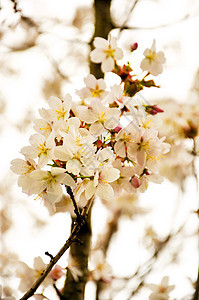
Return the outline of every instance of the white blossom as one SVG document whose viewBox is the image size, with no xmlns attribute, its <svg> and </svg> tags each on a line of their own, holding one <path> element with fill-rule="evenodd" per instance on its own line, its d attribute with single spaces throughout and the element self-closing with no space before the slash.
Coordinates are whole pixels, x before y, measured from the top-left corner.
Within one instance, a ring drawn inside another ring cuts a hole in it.
<svg viewBox="0 0 199 300">
<path fill-rule="evenodd" d="M 38 166 L 41 167 L 42 167 L 49 162 L 48 161 L 52 159 L 53 155 L 53 150 L 55 145 L 54 141 L 54 137 L 51 135 L 46 139 L 43 135 L 36 133 L 30 137 L 29 141 L 31 145 L 32 146 L 26 146 L 21 149 L 21 153 L 25 156 L 27 160 L 30 159 L 34 159 L 38 157 Z"/>
<path fill-rule="evenodd" d="M 151 289 L 152 291 L 152 292 L 149 297 L 150 300 L 168 300 L 169 298 L 169 293 L 173 290 L 175 286 L 173 285 L 169 286 L 168 284 L 169 282 L 169 278 L 168 276 L 164 276 L 161 281 L 159 285 L 153 284 L 147 284 L 147 287 Z"/>
<path fill-rule="evenodd" d="M 89 107 L 90 108 L 85 108 L 79 111 L 79 118 L 83 121 L 91 125 L 89 129 L 90 133 L 97 136 L 101 135 L 103 133 L 104 129 L 113 129 L 117 126 L 119 122 L 119 118 L 120 110 L 116 108 L 108 108 L 103 105 L 99 100 L 95 99 L 94 99 Z"/>
<path fill-rule="evenodd" d="M 110 42 L 102 38 L 98 37 L 97 36 L 94 40 L 94 41 L 93 45 L 97 48 L 92 51 L 90 55 L 91 61 L 95 62 L 96 63 L 102 63 L 101 67 L 103 72 L 108 72 L 113 70 L 115 65 L 115 60 L 119 60 L 123 58 L 123 53 L 121 49 L 117 47 L 117 41 L 115 37 L 110 37 Z"/>
<path fill-rule="evenodd" d="M 108 92 L 105 91 L 106 87 L 105 81 L 101 78 L 100 79 L 96 79 L 94 75 L 90 74 L 85 78 L 84 77 L 84 81 L 86 85 L 86 87 L 76 91 L 76 93 L 83 101 L 87 100 L 85 99 L 92 100 L 92 98 L 104 99 L 108 93 Z"/>
<path fill-rule="evenodd" d="M 47 196 L 47 198 L 50 203 L 53 204 L 61 200 L 63 194 L 63 190 L 62 189 L 61 184 L 67 185 L 73 187 L 75 186 L 75 182 L 71 176 L 69 174 L 65 173 L 67 169 L 57 167 L 53 167 L 52 166 L 51 171 L 37 170 L 33 171 L 30 176 L 34 181 L 35 183 L 33 187 L 32 185 L 32 193 L 40 195 L 43 191 Z"/>
<path fill-rule="evenodd" d="M 149 71 L 152 75 L 156 76 L 163 72 L 163 64 L 164 64 L 166 60 L 163 52 L 162 51 L 156 52 L 156 43 L 154 39 L 151 48 L 152 49 L 146 49 L 143 54 L 144 54 L 145 58 L 142 61 L 140 67 L 141 67 L 143 71 Z"/>
</svg>

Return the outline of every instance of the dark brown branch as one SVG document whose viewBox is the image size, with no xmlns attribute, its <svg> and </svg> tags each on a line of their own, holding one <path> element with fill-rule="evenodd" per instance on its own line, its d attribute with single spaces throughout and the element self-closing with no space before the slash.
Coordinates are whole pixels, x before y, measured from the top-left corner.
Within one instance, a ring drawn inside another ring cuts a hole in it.
<svg viewBox="0 0 199 300">
<path fill-rule="evenodd" d="M 85 223 L 91 204 L 93 200 L 92 198 L 91 198 L 83 209 L 81 215 L 81 219 L 77 222 L 75 224 L 71 233 L 70 237 L 69 237 L 64 245 L 57 254 L 54 258 L 52 258 L 50 262 L 46 268 L 41 275 L 32 286 L 24 295 L 20 300 L 24 300 L 28 299 L 32 296 L 33 296 L 37 289 L 41 284 L 47 276 L 57 262 L 66 251 L 78 238 L 78 234 L 80 230 Z"/>
<path fill-rule="evenodd" d="M 111 30 L 114 28 L 111 17 L 110 8 L 111 4 L 111 0 L 96 0 L 94 1 L 95 19 L 95 31 L 90 43 L 91 47 L 91 51 L 93 48 L 92 44 L 95 37 L 101 37 L 106 39 Z M 101 64 L 96 64 L 92 62 L 90 62 L 90 73 L 94 75 L 97 78 L 103 78 L 104 76 L 101 70 Z"/>
<path fill-rule="evenodd" d="M 82 218 L 81 217 L 79 210 L 77 206 L 77 204 L 74 197 L 72 190 L 70 186 L 66 186 L 67 193 L 68 193 L 73 203 L 74 209 L 74 211 L 78 219 Z"/>
</svg>

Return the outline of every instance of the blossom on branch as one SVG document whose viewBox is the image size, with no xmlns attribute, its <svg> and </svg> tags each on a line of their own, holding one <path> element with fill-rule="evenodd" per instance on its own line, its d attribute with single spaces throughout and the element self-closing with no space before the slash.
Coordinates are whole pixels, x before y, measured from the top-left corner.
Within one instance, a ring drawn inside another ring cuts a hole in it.
<svg viewBox="0 0 199 300">
<path fill-rule="evenodd" d="M 152 49 L 146 49 L 143 54 L 144 54 L 145 58 L 142 61 L 140 66 L 143 71 L 149 71 L 152 75 L 156 76 L 163 72 L 163 64 L 164 64 L 166 60 L 163 52 L 162 51 L 156 52 L 156 42 L 154 39 L 151 48 Z"/>
<path fill-rule="evenodd" d="M 111 36 L 109 41 L 106 40 L 102 38 L 98 37 L 95 38 L 93 43 L 96 48 L 92 51 L 90 55 L 91 61 L 95 62 L 96 63 L 102 63 L 101 66 L 103 72 L 109 72 L 113 70 L 115 65 L 115 60 L 119 60 L 122 59 L 123 55 L 123 51 L 119 48 L 117 47 L 117 43 L 116 38 Z"/>
</svg>

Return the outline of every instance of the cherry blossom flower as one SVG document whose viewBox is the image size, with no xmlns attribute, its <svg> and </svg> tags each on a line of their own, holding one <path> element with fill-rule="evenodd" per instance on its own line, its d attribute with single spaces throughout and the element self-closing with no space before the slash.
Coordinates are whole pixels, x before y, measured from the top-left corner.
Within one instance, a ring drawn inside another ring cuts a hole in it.
<svg viewBox="0 0 199 300">
<path fill-rule="evenodd" d="M 22 187 L 22 191 L 25 193 L 30 194 L 32 183 L 32 179 L 30 176 L 31 172 L 37 169 L 36 164 L 33 159 L 26 160 L 20 159 L 15 159 L 11 161 L 11 165 L 10 169 L 16 174 L 20 175 L 18 179 L 18 186 Z"/>
<path fill-rule="evenodd" d="M 67 93 L 64 99 L 65 100 L 60 100 L 59 98 L 51 96 L 48 101 L 50 108 L 52 112 L 52 120 L 55 121 L 63 120 L 65 121 L 68 119 L 70 110 L 72 103 L 72 97 L 68 94 Z"/>
<path fill-rule="evenodd" d="M 155 129 L 147 129 L 141 128 L 141 129 L 134 132 L 132 141 L 129 148 L 128 155 L 132 160 L 137 161 L 141 168 L 142 167 L 146 165 L 151 171 L 157 170 L 158 162 L 162 155 L 163 154 L 168 152 L 170 148 L 169 144 L 163 142 L 165 138 L 159 139 L 158 136 L 158 131 Z"/>
<path fill-rule="evenodd" d="M 95 99 L 96 100 L 93 100 L 90 107 L 89 108 L 85 108 L 79 111 L 79 118 L 83 121 L 91 125 L 89 129 L 90 133 L 94 135 L 98 136 L 102 134 L 105 128 L 109 129 L 113 129 L 117 126 L 119 122 L 119 118 L 120 110 L 116 108 L 109 108 L 105 107 L 102 103 Z"/>
<path fill-rule="evenodd" d="M 56 264 L 52 270 L 50 271 L 49 275 L 52 279 L 56 281 L 57 280 L 61 278 L 64 274 L 63 269 L 61 266 Z"/>
<path fill-rule="evenodd" d="M 52 159 L 53 155 L 53 149 L 55 145 L 54 141 L 54 137 L 51 135 L 46 139 L 43 135 L 36 133 L 30 137 L 29 141 L 31 145 L 32 146 L 26 146 L 21 149 L 21 153 L 25 156 L 27 160 L 30 159 L 34 159 L 38 157 L 38 166 L 41 167 L 42 167 L 49 162 L 48 161 Z"/>
<path fill-rule="evenodd" d="M 168 276 L 164 276 L 161 281 L 159 285 L 153 284 L 148 284 L 147 287 L 151 289 L 153 292 L 150 294 L 149 299 L 152 300 L 168 300 L 169 298 L 169 294 L 175 287 L 174 285 L 168 286 L 169 278 Z"/>
<path fill-rule="evenodd" d="M 53 204 L 60 201 L 62 197 L 63 193 L 62 189 L 61 184 L 64 184 L 73 187 L 75 186 L 75 182 L 71 176 L 69 174 L 65 173 L 67 169 L 56 167 L 52 167 L 50 171 L 39 170 L 39 169 L 32 172 L 30 176 L 34 181 L 34 185 L 32 185 L 32 193 L 40 195 L 43 191 L 46 195 L 48 200 L 51 204 Z"/>
<path fill-rule="evenodd" d="M 84 81 L 86 85 L 86 87 L 76 91 L 76 93 L 83 101 L 87 99 L 90 100 L 92 100 L 92 98 L 97 98 L 103 100 L 106 96 L 109 93 L 105 91 L 106 87 L 105 81 L 101 78 L 100 79 L 96 79 L 94 75 L 90 74 L 85 78 L 84 77 Z"/>
<path fill-rule="evenodd" d="M 94 180 L 90 180 L 86 186 L 85 195 L 87 200 L 89 199 L 95 194 L 101 198 L 101 199 L 105 199 L 109 200 L 113 198 L 114 196 L 114 191 L 111 185 L 109 184 L 111 183 L 119 178 L 120 173 L 118 169 L 114 168 L 110 165 L 109 166 L 105 166 L 101 169 L 95 173 Z"/>
<path fill-rule="evenodd" d="M 121 130 L 120 130 L 115 139 L 116 141 L 115 146 L 114 144 L 114 149 L 117 155 L 121 156 L 119 157 L 124 157 L 128 156 L 129 150 L 130 145 L 131 147 L 132 142 L 134 139 L 132 133 L 132 125 L 130 124 L 124 128 Z"/>
<path fill-rule="evenodd" d="M 19 290 L 22 292 L 24 292 L 30 288 L 36 279 L 38 279 L 46 267 L 47 266 L 40 257 L 35 257 L 34 259 L 34 263 L 33 268 L 31 268 L 26 264 L 23 262 L 18 262 L 18 266 L 16 272 L 16 276 L 20 278 L 21 280 L 19 286 Z M 43 284 L 45 287 L 52 283 L 52 280 L 48 275 L 42 284 Z"/>
<path fill-rule="evenodd" d="M 62 161 L 66 161 L 66 170 L 71 173 L 78 175 L 82 170 L 84 166 L 89 168 L 89 167 L 93 168 L 95 154 L 96 148 L 93 144 L 93 142 L 97 139 L 91 135 L 89 131 L 83 128 L 81 128 L 77 131 L 73 128 L 71 127 L 68 133 L 64 137 L 63 141 L 63 145 L 55 147 L 54 154 L 56 158 Z"/>
<path fill-rule="evenodd" d="M 156 76 L 163 72 L 163 64 L 164 64 L 166 60 L 163 52 L 162 51 L 156 52 L 156 42 L 154 39 L 151 48 L 152 49 L 146 49 L 143 54 L 144 54 L 145 58 L 142 61 L 140 67 L 141 67 L 143 71 L 149 71 L 152 75 Z"/>
<path fill-rule="evenodd" d="M 113 70 L 115 65 L 115 60 L 119 60 L 123 58 L 123 53 L 121 49 L 117 47 L 117 43 L 116 38 L 112 37 L 110 37 L 110 42 L 102 38 L 98 37 L 97 36 L 94 40 L 94 41 L 93 45 L 97 48 L 92 51 L 90 55 L 91 61 L 95 62 L 96 63 L 102 63 L 101 67 L 103 72 L 108 72 Z"/>
</svg>

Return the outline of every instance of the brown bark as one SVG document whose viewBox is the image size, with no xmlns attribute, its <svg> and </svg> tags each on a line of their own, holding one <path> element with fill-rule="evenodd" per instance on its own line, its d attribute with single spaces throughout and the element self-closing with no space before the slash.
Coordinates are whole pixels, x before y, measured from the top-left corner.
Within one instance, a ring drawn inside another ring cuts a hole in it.
<svg viewBox="0 0 199 300">
<path fill-rule="evenodd" d="M 83 274 L 79 279 L 80 280 L 76 282 L 73 278 L 70 271 L 68 270 L 63 293 L 63 299 L 69 300 L 83 300 L 85 287 L 87 281 L 88 267 L 88 260 L 90 247 L 91 231 L 91 216 L 89 215 L 87 219 L 86 223 L 79 233 L 78 237 L 82 242 L 82 246 L 76 243 L 71 246 L 69 255 L 70 255 L 79 263 L 79 267 Z M 94 0 L 95 20 L 95 31 L 91 43 L 91 51 L 93 47 L 92 43 L 95 37 L 107 38 L 110 31 L 113 27 L 111 19 L 110 8 L 111 4 L 111 0 Z M 90 73 L 94 75 L 97 78 L 103 78 L 104 76 L 101 70 L 100 64 L 95 64 L 90 61 Z"/>
</svg>

